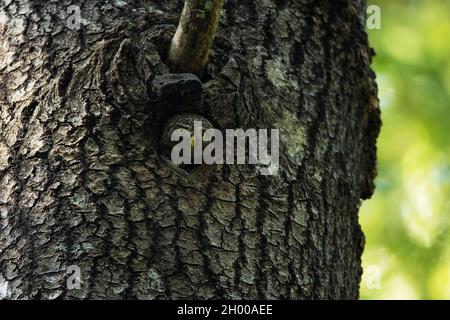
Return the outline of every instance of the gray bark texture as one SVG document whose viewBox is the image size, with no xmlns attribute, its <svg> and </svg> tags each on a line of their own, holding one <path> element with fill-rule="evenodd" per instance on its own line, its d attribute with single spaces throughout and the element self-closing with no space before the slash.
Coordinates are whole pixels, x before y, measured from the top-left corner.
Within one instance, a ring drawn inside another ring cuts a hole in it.
<svg viewBox="0 0 450 320">
<path fill-rule="evenodd" d="M 225 0 L 221 21 L 203 83 L 203 103 L 168 103 L 158 100 L 152 86 L 155 77 L 170 73 L 165 61 L 183 6 L 183 1 L 174 0 L 72 1 L 2 0 L 0 8 L 0 298 L 16 299 L 358 299 L 364 237 L 358 222 L 358 212 L 361 201 L 370 197 L 374 189 L 377 138 L 380 124 L 375 76 L 370 67 L 372 55 L 365 30 L 365 0 Z M 196 185 L 174 173 L 159 156 L 159 134 L 165 119 L 182 112 L 193 112 L 203 116 L 219 129 L 250 128 L 280 128 L 280 170 L 276 176 L 261 176 L 253 165 L 198 165 L 190 172 L 201 181 Z M 69 5 L 79 5 L 82 19 L 80 29 L 68 28 Z M 82 280 L 80 289 L 67 288 L 69 266 L 79 266 Z"/>
</svg>

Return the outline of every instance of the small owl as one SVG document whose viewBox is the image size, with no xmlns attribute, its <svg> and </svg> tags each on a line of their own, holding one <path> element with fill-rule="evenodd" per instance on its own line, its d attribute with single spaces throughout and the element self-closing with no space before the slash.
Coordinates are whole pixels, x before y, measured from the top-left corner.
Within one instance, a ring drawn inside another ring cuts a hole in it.
<svg viewBox="0 0 450 320">
<path fill-rule="evenodd" d="M 192 159 L 194 154 L 194 148 L 196 141 L 194 131 L 195 126 L 196 122 L 201 123 L 202 129 L 202 137 L 206 130 L 213 128 L 213 125 L 205 118 L 199 115 L 193 114 L 184 113 L 175 116 L 171 118 L 164 124 L 161 136 L 160 143 L 160 150 L 161 156 L 167 159 L 171 159 L 172 149 L 181 141 L 171 141 L 172 134 L 178 129 L 183 129 L 189 132 L 191 137 L 191 153 Z M 193 159 L 191 160 L 192 165 L 194 163 Z"/>
</svg>

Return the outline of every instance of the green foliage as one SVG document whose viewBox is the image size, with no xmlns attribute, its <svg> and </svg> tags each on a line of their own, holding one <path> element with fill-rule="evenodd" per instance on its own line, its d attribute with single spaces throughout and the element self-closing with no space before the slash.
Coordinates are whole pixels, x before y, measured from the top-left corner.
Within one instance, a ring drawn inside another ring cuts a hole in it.
<svg viewBox="0 0 450 320">
<path fill-rule="evenodd" d="M 450 0 L 370 0 L 369 4 L 380 5 L 382 17 L 382 30 L 368 30 L 371 43 L 377 53 L 374 62 L 374 68 L 377 73 L 381 102 L 383 126 L 378 143 L 379 157 L 377 188 L 374 198 L 363 203 L 360 219 L 366 238 L 366 247 L 363 257 L 363 266 L 365 271 L 361 285 L 361 299 L 450 299 L 450 102 Z M 382 271 L 378 290 L 373 284 L 375 273 L 371 273 L 374 268 Z"/>
</svg>

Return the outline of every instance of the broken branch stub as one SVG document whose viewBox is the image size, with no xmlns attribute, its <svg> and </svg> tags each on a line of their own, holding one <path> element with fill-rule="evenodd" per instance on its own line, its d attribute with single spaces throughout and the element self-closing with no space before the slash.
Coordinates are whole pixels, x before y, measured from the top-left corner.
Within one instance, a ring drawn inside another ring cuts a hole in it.
<svg viewBox="0 0 450 320">
<path fill-rule="evenodd" d="M 168 62 L 173 72 L 179 73 L 183 72 L 192 73 L 200 77 L 203 76 L 204 69 L 208 61 L 209 52 L 212 47 L 214 39 L 218 26 L 220 20 L 221 10 L 223 6 L 224 0 L 186 0 L 176 33 L 172 40 L 168 58 Z"/>
</svg>

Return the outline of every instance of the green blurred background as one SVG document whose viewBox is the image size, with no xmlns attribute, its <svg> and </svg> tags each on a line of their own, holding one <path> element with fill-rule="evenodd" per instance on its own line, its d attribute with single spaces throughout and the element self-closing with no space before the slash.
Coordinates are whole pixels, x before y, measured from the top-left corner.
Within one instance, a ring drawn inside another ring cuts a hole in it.
<svg viewBox="0 0 450 320">
<path fill-rule="evenodd" d="M 361 284 L 361 299 L 450 299 L 450 0 L 368 0 L 369 4 L 378 5 L 381 9 L 381 30 L 368 30 L 371 45 L 377 53 L 373 67 L 377 73 L 382 113 L 383 127 L 378 143 L 378 168 L 377 189 L 373 198 L 362 205 L 360 220 L 366 236 L 366 247 L 363 257 L 364 274 Z"/>
</svg>

